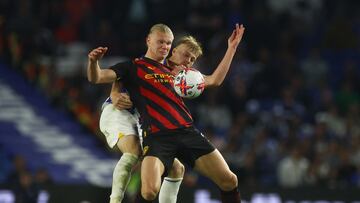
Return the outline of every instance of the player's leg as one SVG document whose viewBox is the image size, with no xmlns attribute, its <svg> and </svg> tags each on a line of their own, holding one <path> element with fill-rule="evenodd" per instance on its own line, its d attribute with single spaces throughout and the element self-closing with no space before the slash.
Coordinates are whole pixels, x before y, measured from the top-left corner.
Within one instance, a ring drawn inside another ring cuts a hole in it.
<svg viewBox="0 0 360 203">
<path fill-rule="evenodd" d="M 176 141 L 176 135 L 171 136 L 167 133 L 158 133 L 155 135 L 147 135 L 144 132 L 143 143 L 143 154 L 144 158 L 141 165 L 141 183 L 142 181 L 141 189 L 140 202 L 149 202 L 153 201 L 156 197 L 160 189 L 161 182 L 161 178 L 163 174 L 168 175 L 168 173 L 172 167 L 175 158 L 175 154 L 178 149 L 179 144 Z"/>
<path fill-rule="evenodd" d="M 164 172 L 165 168 L 161 160 L 158 158 L 154 156 L 145 156 L 143 160 L 141 166 L 141 194 L 142 198 L 148 202 L 150 202 L 155 199 L 160 189 L 161 179 L 161 177 Z"/>
<path fill-rule="evenodd" d="M 131 177 L 131 171 L 133 166 L 137 163 L 138 157 L 140 153 L 140 148 L 138 138 L 135 134 L 137 134 L 133 127 L 133 123 L 131 117 L 132 116 L 128 111 L 124 110 L 120 111 L 115 108 L 112 104 L 108 104 L 103 110 L 100 119 L 100 129 L 105 136 L 108 144 L 112 148 L 116 145 L 120 150 L 123 154 L 114 169 L 113 176 L 112 191 L 110 197 L 110 203 L 120 203 L 122 200 L 128 183 Z"/>
<path fill-rule="evenodd" d="M 123 200 L 126 189 L 129 182 L 131 178 L 131 173 L 133 166 L 137 163 L 140 152 L 140 148 L 138 138 L 136 135 L 127 135 L 120 139 L 117 144 L 118 147 L 123 154 L 118 162 L 115 167 L 113 173 L 112 191 L 110 197 L 110 203 L 119 203 Z"/>
<path fill-rule="evenodd" d="M 240 203 L 240 195 L 237 188 L 238 182 L 236 175 L 230 170 L 226 162 L 220 153 L 210 142 L 206 137 L 195 128 L 189 128 L 184 130 L 184 135 L 180 138 L 186 147 L 179 153 L 176 154 L 180 159 L 186 163 L 190 164 L 195 170 L 199 172 L 203 175 L 209 178 L 215 183 L 216 183 L 221 191 L 222 203 Z"/>
<path fill-rule="evenodd" d="M 240 203 L 240 195 L 237 188 L 238 184 L 237 176 L 231 171 L 226 162 L 220 153 L 216 148 L 213 152 L 207 154 L 200 157 L 195 161 L 195 165 L 194 169 L 198 171 L 203 175 L 209 178 L 218 185 L 221 190 L 221 197 L 223 203 Z"/>
<path fill-rule="evenodd" d="M 176 203 L 177 199 L 177 195 L 184 175 L 185 169 L 184 165 L 177 159 L 175 159 L 172 167 L 169 172 L 168 176 L 164 178 L 163 182 L 160 189 L 159 198 L 159 203 Z"/>
</svg>

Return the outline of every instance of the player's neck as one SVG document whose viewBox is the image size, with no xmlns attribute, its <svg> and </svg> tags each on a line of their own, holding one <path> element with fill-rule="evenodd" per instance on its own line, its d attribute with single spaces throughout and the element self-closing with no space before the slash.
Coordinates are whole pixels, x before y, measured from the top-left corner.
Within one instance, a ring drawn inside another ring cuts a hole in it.
<svg viewBox="0 0 360 203">
<path fill-rule="evenodd" d="M 163 63 L 164 59 L 165 58 L 160 58 L 155 56 L 148 51 L 147 51 L 144 57 L 148 58 L 155 61 L 159 63 Z"/>
</svg>

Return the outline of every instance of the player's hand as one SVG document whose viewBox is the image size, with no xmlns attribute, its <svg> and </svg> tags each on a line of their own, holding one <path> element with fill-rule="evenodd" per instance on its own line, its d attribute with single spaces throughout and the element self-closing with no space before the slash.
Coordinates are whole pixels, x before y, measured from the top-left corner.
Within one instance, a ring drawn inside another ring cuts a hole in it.
<svg viewBox="0 0 360 203">
<path fill-rule="evenodd" d="M 88 55 L 88 57 L 91 62 L 95 62 L 101 59 L 107 51 L 109 49 L 106 47 L 100 47 L 93 49 Z"/>
<path fill-rule="evenodd" d="M 237 24 L 236 24 L 235 28 L 232 33 L 228 40 L 228 47 L 231 48 L 236 49 L 239 44 L 240 43 L 244 33 L 245 29 L 242 23 L 241 25 Z"/>
<path fill-rule="evenodd" d="M 177 65 L 175 66 L 174 66 L 171 72 L 173 75 L 177 75 L 180 71 L 186 69 L 184 68 L 188 68 L 186 66 L 182 65 Z"/>
<path fill-rule="evenodd" d="M 111 95 L 111 99 L 113 104 L 115 107 L 116 108 L 120 110 L 129 109 L 133 106 L 133 104 L 130 99 L 129 95 L 125 93 L 112 93 Z"/>
</svg>

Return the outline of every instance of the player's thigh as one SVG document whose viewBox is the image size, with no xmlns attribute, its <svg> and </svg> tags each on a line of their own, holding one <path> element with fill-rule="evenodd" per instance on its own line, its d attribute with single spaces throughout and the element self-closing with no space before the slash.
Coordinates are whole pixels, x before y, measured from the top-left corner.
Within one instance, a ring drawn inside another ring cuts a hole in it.
<svg viewBox="0 0 360 203">
<path fill-rule="evenodd" d="M 136 123 L 132 115 L 129 111 L 125 110 L 119 110 L 115 108 L 112 104 L 107 104 L 104 108 L 101 114 L 100 121 L 100 131 L 104 134 L 109 147 L 113 148 L 116 144 L 123 153 L 130 153 L 134 154 L 139 155 L 140 151 L 139 143 L 136 131 L 134 127 Z"/>
<path fill-rule="evenodd" d="M 195 164 L 194 169 L 199 172 L 203 175 L 209 178 L 214 181 L 214 182 L 220 186 L 224 184 L 224 182 L 230 182 L 236 183 L 234 182 L 238 180 L 233 180 L 234 178 L 236 179 L 236 177 L 232 172 L 223 157 L 217 149 L 212 152 L 208 154 L 202 156 L 198 158 L 195 162 Z"/>
<path fill-rule="evenodd" d="M 137 135 L 127 135 L 125 136 L 124 136 L 118 140 L 117 145 L 120 151 L 124 153 L 129 153 L 140 156 L 140 146 L 139 139 Z"/>
<path fill-rule="evenodd" d="M 161 183 L 161 177 L 164 171 L 164 166 L 160 159 L 154 156 L 145 156 L 141 164 L 141 171 L 142 193 L 151 191 L 156 193 L 159 191 Z"/>
</svg>

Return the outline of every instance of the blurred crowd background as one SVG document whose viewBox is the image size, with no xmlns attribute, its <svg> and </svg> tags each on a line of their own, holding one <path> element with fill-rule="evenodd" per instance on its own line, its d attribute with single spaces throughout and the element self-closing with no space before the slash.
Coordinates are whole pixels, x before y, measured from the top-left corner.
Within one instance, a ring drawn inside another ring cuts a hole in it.
<svg viewBox="0 0 360 203">
<path fill-rule="evenodd" d="M 124 59 L 141 56 L 145 51 L 145 37 L 151 25 L 161 22 L 169 25 L 175 33 L 175 38 L 187 34 L 193 35 L 203 44 L 204 54 L 195 65 L 205 74 L 211 74 L 221 59 L 227 46 L 227 39 L 236 22 L 244 24 L 246 32 L 223 85 L 219 88 L 206 90 L 200 98 L 186 101 L 194 116 L 196 124 L 223 154 L 234 172 L 238 175 L 240 186 L 279 186 L 289 188 L 307 186 L 334 188 L 360 187 L 360 1 L 318 0 L 187 0 L 177 1 L 155 0 L 14 0 L 0 0 L 0 59 L 16 70 L 45 95 L 55 108 L 69 113 L 88 130 L 93 133 L 104 146 L 104 150 L 108 150 L 98 126 L 101 104 L 110 92 L 110 85 L 91 85 L 86 78 L 87 53 L 93 48 L 106 45 L 110 49 L 103 60 L 103 66 L 110 65 Z M 1 166 L 10 165 L 13 158 L 15 165 L 1 171 L 3 184 L 16 172 L 15 167 L 23 167 L 21 157 L 9 157 L 1 155 Z M 207 182 L 190 171 L 184 183 L 191 184 Z M 40 179 L 48 173 L 44 170 L 39 169 Z M 47 182 L 51 182 L 51 177 L 46 177 Z"/>
</svg>

